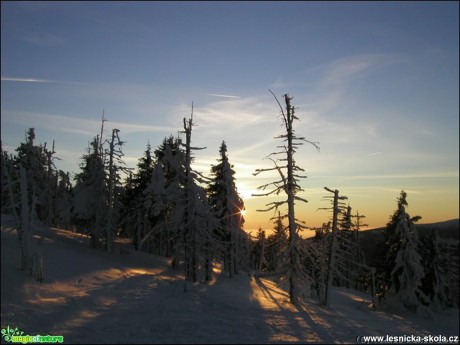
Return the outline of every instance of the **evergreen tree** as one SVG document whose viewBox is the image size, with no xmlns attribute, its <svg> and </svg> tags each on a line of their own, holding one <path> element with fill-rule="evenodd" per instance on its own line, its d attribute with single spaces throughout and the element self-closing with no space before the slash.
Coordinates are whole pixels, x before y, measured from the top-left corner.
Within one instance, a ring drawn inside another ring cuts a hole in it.
<svg viewBox="0 0 460 345">
<path fill-rule="evenodd" d="M 422 218 L 418 216 L 411 218 L 405 209 L 408 205 L 406 200 L 407 194 L 403 190 L 398 200 L 398 208 L 392 216 L 390 221 L 387 225 L 385 233 L 386 237 L 387 255 L 385 264 L 387 269 L 385 273 L 385 289 L 383 292 L 387 302 L 392 301 L 400 302 L 403 306 L 412 311 L 416 311 L 421 303 L 428 305 L 429 301 L 422 289 L 422 280 L 424 276 L 424 269 L 422 265 L 422 258 L 419 252 L 420 245 L 417 232 L 415 228 L 415 222 Z"/>
<path fill-rule="evenodd" d="M 1 148 L 1 212 L 4 213 L 13 215 L 15 218 L 16 227 L 20 227 L 19 213 L 20 201 L 19 194 L 19 179 L 18 172 L 14 166 L 14 157 L 3 150 L 3 145 Z"/>
<path fill-rule="evenodd" d="M 193 159 L 192 150 L 202 149 L 204 148 L 193 148 L 191 145 L 191 138 L 193 126 L 193 103 L 192 105 L 192 114 L 188 121 L 185 117 L 183 120 L 185 139 L 183 146 L 185 150 L 184 171 L 185 169 L 185 182 L 182 195 L 183 209 L 180 213 L 182 217 L 179 224 L 179 233 L 180 245 L 176 248 L 179 255 L 183 258 L 184 266 L 184 274 L 185 278 L 184 285 L 184 291 L 187 290 L 186 280 L 197 281 L 199 247 L 199 238 L 200 234 L 198 224 L 198 217 L 201 213 L 199 196 L 200 192 L 197 185 L 197 174 L 193 171 L 191 166 Z"/>
<path fill-rule="evenodd" d="M 163 211 L 161 217 L 161 221 L 164 225 L 163 230 L 163 237 L 166 242 L 166 256 L 173 256 L 172 264 L 173 268 L 178 268 L 179 262 L 179 227 L 184 215 L 185 208 L 185 204 L 183 196 L 183 189 L 186 182 L 185 175 L 185 153 L 182 147 L 182 139 L 171 136 L 164 139 L 162 144 L 155 152 L 155 156 L 163 171 L 164 181 L 164 188 L 166 196 L 163 202 Z"/>
<path fill-rule="evenodd" d="M 53 156 L 55 153 L 55 143 L 53 139 L 52 149 L 48 150 L 45 143 L 43 150 L 46 157 L 46 178 L 45 176 L 46 185 L 44 186 L 44 190 L 46 202 L 46 213 L 47 215 L 46 222 L 49 227 L 55 224 L 56 212 L 56 203 L 57 183 L 58 171 L 57 173 L 54 161 L 58 158 Z"/>
<path fill-rule="evenodd" d="M 56 193 L 55 212 L 55 224 L 60 227 L 68 229 L 72 226 L 72 196 L 73 188 L 71 184 L 69 173 L 59 170 L 58 175 L 58 180 Z"/>
<path fill-rule="evenodd" d="M 259 227 L 258 232 L 256 236 L 256 240 L 253 243 L 251 254 L 252 259 L 251 262 L 251 268 L 256 271 L 258 276 L 265 268 L 266 264 L 265 254 L 266 240 L 265 231 Z"/>
<path fill-rule="evenodd" d="M 339 261 L 341 273 L 341 279 L 339 279 L 339 285 L 341 286 L 345 285 L 348 289 L 352 280 L 354 261 L 354 255 L 356 251 L 356 247 L 357 243 L 353 239 L 353 235 L 352 231 L 354 226 L 351 213 L 352 207 L 349 205 L 341 211 L 341 218 L 339 222 L 338 243 L 338 247 Z"/>
<path fill-rule="evenodd" d="M 225 244 L 223 249 L 224 269 L 228 272 L 230 277 L 239 272 L 237 250 L 239 245 L 238 241 L 244 220 L 242 213 L 244 209 L 244 205 L 243 201 L 239 195 L 235 183 L 235 171 L 229 161 L 227 154 L 227 146 L 223 140 L 219 151 L 220 157 L 218 160 L 219 164 L 211 167 L 211 181 L 208 187 L 209 202 L 216 217 L 219 223 L 215 233 L 220 242 Z"/>
<path fill-rule="evenodd" d="M 6 207 L 5 212 L 13 214 L 17 220 L 19 216 L 19 197 L 20 193 L 19 188 L 19 167 L 22 166 L 25 171 L 27 184 L 27 198 L 30 204 L 32 201 L 32 207 L 29 212 L 34 221 L 41 221 L 50 226 L 58 224 L 62 218 L 62 214 L 65 205 L 69 214 L 69 203 L 64 201 L 62 198 L 65 193 L 62 189 L 63 185 L 58 180 L 66 174 L 56 169 L 54 162 L 58 158 L 54 156 L 55 152 L 54 147 L 54 140 L 51 150 L 47 149 L 47 145 L 35 145 L 35 132 L 34 128 L 30 128 L 27 132 L 26 141 L 16 149 L 18 156 L 9 155 L 2 150 L 2 209 Z M 71 188 L 70 181 L 67 188 Z M 70 221 L 66 224 L 70 227 Z"/>
<path fill-rule="evenodd" d="M 106 175 L 103 158 L 100 149 L 99 137 L 95 137 L 91 144 L 87 154 L 82 157 L 83 161 L 80 167 L 82 171 L 75 176 L 75 187 L 73 190 L 73 218 L 78 230 L 88 233 L 91 238 L 91 246 L 96 248 L 104 234 L 106 215 L 107 197 Z"/>
<path fill-rule="evenodd" d="M 48 201 L 46 192 L 46 188 L 49 184 L 47 178 L 49 175 L 47 171 L 47 158 L 43 145 L 35 145 L 35 132 L 34 128 L 30 128 L 27 132 L 26 138 L 26 142 L 21 144 L 16 150 L 18 155 L 15 158 L 15 168 L 19 170 L 18 166 L 22 165 L 26 172 L 27 176 L 27 188 L 28 200 L 36 200 L 35 206 L 31 211 L 31 216 L 41 221 L 46 221 L 48 218 L 48 213 L 52 211 L 48 209 Z"/>
<path fill-rule="evenodd" d="M 129 236 L 133 239 L 133 243 L 136 250 L 141 250 L 141 241 L 145 234 L 145 229 L 149 226 L 144 222 L 146 222 L 144 205 L 146 197 L 144 192 L 151 181 L 154 165 L 154 161 L 151 152 L 151 148 L 150 144 L 147 144 L 147 148 L 144 152 L 144 156 L 140 158 L 137 165 L 137 169 L 135 173 L 130 173 L 125 184 L 125 187 L 121 202 L 123 206 L 121 215 L 122 223 L 122 227 L 128 236 Z"/>
<path fill-rule="evenodd" d="M 449 257 L 447 248 L 443 248 L 436 231 L 432 231 L 421 239 L 422 262 L 424 269 L 424 276 L 421 281 L 423 293 L 429 298 L 430 306 L 435 309 L 440 309 L 445 308 L 451 305 L 452 297 L 448 275 L 451 258 Z"/>
<path fill-rule="evenodd" d="M 168 251 L 169 245 L 168 240 L 168 234 L 165 230 L 165 219 L 163 215 L 165 208 L 165 204 L 167 196 L 166 193 L 163 171 L 160 163 L 155 163 L 149 183 L 143 192 L 144 202 L 142 206 L 145 211 L 145 223 L 148 227 L 149 232 L 141 239 L 141 245 L 147 241 L 150 251 L 160 255 L 168 256 Z"/>
<path fill-rule="evenodd" d="M 287 258 L 287 247 L 288 241 L 286 233 L 286 229 L 282 222 L 282 217 L 279 211 L 278 216 L 275 221 L 275 225 L 273 234 L 269 235 L 266 240 L 266 259 L 269 270 L 277 274 L 278 274 L 286 268 Z"/>
</svg>

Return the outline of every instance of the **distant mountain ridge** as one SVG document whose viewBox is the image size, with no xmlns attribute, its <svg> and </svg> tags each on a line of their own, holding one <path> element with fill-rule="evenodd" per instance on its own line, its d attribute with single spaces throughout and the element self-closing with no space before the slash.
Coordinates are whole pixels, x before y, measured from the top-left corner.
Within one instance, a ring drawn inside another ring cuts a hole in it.
<svg viewBox="0 0 460 345">
<path fill-rule="evenodd" d="M 439 234 L 442 238 L 446 238 L 459 240 L 459 229 L 460 219 L 453 219 L 434 223 L 424 223 L 416 224 L 416 227 L 422 236 L 427 232 L 431 230 L 439 231 L 438 236 Z M 372 233 L 381 233 L 384 227 L 379 227 L 381 228 L 376 228 L 367 230 L 363 230 L 360 235 L 365 237 L 367 233 L 371 234 Z"/>
<path fill-rule="evenodd" d="M 359 244 L 364 253 L 367 264 L 374 267 L 378 267 L 381 263 L 379 258 L 385 257 L 384 237 L 382 231 L 384 227 L 369 230 L 359 231 Z M 438 238 L 455 242 L 458 249 L 459 235 L 459 219 L 450 220 L 441 222 L 425 224 L 415 224 L 420 238 L 425 237 L 428 233 L 433 231 L 437 233 Z"/>
</svg>

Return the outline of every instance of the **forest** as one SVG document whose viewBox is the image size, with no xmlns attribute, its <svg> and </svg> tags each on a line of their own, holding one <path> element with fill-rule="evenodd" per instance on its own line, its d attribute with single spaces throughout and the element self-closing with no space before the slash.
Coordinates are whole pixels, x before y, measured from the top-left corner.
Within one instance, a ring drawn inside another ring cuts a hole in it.
<svg viewBox="0 0 460 345">
<path fill-rule="evenodd" d="M 32 242 L 35 227 L 39 224 L 54 228 L 66 229 L 86 236 L 90 247 L 111 253 L 120 251 L 123 241 L 129 241 L 130 249 L 168 258 L 172 268 L 183 274 L 183 291 L 187 291 L 191 283 L 212 281 L 212 268 L 219 264 L 229 278 L 243 274 L 270 278 L 288 289 L 290 302 L 295 306 L 312 299 L 322 305 L 331 306 L 330 295 L 332 287 L 345 287 L 367 292 L 372 296 L 372 308 L 378 309 L 387 305 L 397 304 L 414 313 L 431 313 L 459 305 L 458 239 L 449 239 L 441 236 L 439 231 L 425 231 L 421 235 L 416 224 L 422 217 L 407 214 L 408 194 L 402 189 L 386 227 L 379 230 L 378 241 L 364 242 L 364 215 L 354 213 L 338 189 L 325 187 L 330 203 L 330 221 L 317 229 L 314 238 L 302 238 L 301 231 L 308 226 L 296 217 L 295 204 L 308 201 L 299 196 L 303 169 L 296 164 L 295 155 L 304 143 L 320 150 L 320 145 L 297 134 L 294 128 L 297 117 L 289 95 L 283 95 L 284 105 L 273 95 L 279 106 L 283 132 L 277 139 L 279 152 L 267 153 L 274 167 L 254 171 L 254 177 L 269 171 L 278 172 L 279 179 L 259 187 L 258 196 L 278 195 L 281 200 L 267 204 L 263 211 L 277 211 L 277 216 L 272 218 L 273 230 L 268 236 L 261 228 L 255 238 L 244 232 L 244 203 L 236 187 L 234 166 L 229 160 L 225 140 L 220 146 L 216 164 L 211 166 L 208 177 L 193 169 L 194 152 L 202 148 L 192 147 L 193 114 L 183 120 L 183 129 L 179 135 L 166 137 L 154 151 L 149 143 L 135 170 L 128 169 L 123 161 L 123 143 L 121 130 L 115 129 L 106 137 L 103 117 L 100 130 L 91 140 L 81 159 L 80 171 L 74 176 L 55 167 L 59 158 L 54 143 L 36 144 L 34 127 L 27 130 L 25 139 L 12 154 L 2 150 L 1 173 L 1 213 L 14 216 L 21 259 L 21 269 L 32 274 L 39 281 L 43 281 L 43 263 L 40 252 Z"/>
</svg>

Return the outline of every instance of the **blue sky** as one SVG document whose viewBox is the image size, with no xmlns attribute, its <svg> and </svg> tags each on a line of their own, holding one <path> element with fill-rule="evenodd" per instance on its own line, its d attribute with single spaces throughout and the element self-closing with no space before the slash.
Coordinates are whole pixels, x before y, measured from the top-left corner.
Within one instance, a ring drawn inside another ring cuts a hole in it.
<svg viewBox="0 0 460 345">
<path fill-rule="evenodd" d="M 81 157 L 93 136 L 99 132 L 101 113 L 105 110 L 107 136 L 112 128 L 120 128 L 120 137 L 127 142 L 124 149 L 127 165 L 134 167 L 149 141 L 154 148 L 166 137 L 181 130 L 182 118 L 190 115 L 193 100 L 195 126 L 192 137 L 193 145 L 208 148 L 196 153 L 195 168 L 205 173 L 216 163 L 220 142 L 226 141 L 230 160 L 235 166 L 238 187 L 248 209 L 246 224 L 248 229 L 272 227 L 268 220 L 272 215 L 254 211 L 272 199 L 250 197 L 257 187 L 273 179 L 273 174 L 251 176 L 255 169 L 271 167 L 270 162 L 263 159 L 281 144 L 272 138 L 282 133 L 278 106 L 268 90 L 272 90 L 280 99 L 285 92 L 291 95 L 300 120 L 295 127 L 298 134 L 321 144 L 319 153 L 312 147 L 304 146 L 297 152 L 297 161 L 309 177 L 301 182 L 309 203 L 298 207 L 298 216 L 312 226 L 320 226 L 330 216 L 317 208 L 326 207 L 324 185 L 348 196 L 352 209 L 366 215 L 370 227 L 383 226 L 394 209 L 401 189 L 408 191 L 409 214 L 422 216 L 424 223 L 458 218 L 459 181 L 459 7 L 457 2 L 12 2 L 1 2 L 1 135 L 3 147 L 11 153 L 24 139 L 24 132 L 30 127 L 36 127 L 37 141 L 51 143 L 55 138 L 59 169 L 77 172 Z"/>
</svg>

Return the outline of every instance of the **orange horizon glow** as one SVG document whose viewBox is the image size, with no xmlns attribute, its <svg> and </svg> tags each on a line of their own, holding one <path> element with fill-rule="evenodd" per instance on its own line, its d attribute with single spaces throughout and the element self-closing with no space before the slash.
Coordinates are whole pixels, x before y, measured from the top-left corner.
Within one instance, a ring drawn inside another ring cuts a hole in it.
<svg viewBox="0 0 460 345">
<path fill-rule="evenodd" d="M 427 224 L 441 222 L 459 218 L 459 206 L 458 191 L 448 197 L 441 194 L 435 196 L 408 190 L 408 206 L 407 210 L 410 216 L 419 216 L 423 217 L 417 224 Z M 400 193 L 396 190 L 377 193 L 374 198 L 354 196 L 351 192 L 348 201 L 352 209 L 352 215 L 360 214 L 366 216 L 360 222 L 369 226 L 361 226 L 360 230 L 364 231 L 378 228 L 385 227 L 391 216 L 397 208 L 397 198 Z M 244 199 L 245 207 L 245 217 L 244 230 L 254 236 L 260 228 L 270 234 L 275 226 L 274 220 L 269 220 L 278 214 L 273 210 L 266 212 L 258 212 L 257 210 L 264 209 L 266 204 L 274 200 L 284 200 L 281 195 L 276 198 L 261 197 Z M 306 227 L 313 228 L 319 227 L 331 220 L 331 212 L 319 209 L 330 207 L 329 201 L 323 199 L 323 195 L 312 193 L 307 204 L 300 203 L 296 204 L 295 211 L 296 218 L 305 222 Z M 315 235 L 314 230 L 304 230 L 301 237 L 310 237 Z M 280 208 L 281 214 L 286 213 L 286 209 Z M 285 227 L 288 221 L 284 220 Z"/>
</svg>

